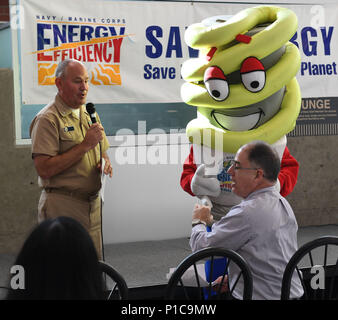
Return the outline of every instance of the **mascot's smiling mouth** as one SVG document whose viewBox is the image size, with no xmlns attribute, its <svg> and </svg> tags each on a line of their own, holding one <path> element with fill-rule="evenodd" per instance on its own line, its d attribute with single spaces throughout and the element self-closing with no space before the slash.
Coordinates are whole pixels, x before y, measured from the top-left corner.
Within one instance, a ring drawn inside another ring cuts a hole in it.
<svg viewBox="0 0 338 320">
<path fill-rule="evenodd" d="M 255 128 L 260 121 L 260 120 L 263 114 L 264 117 L 264 111 L 260 108 L 259 111 L 248 115 L 232 116 L 221 113 L 214 110 L 212 112 L 212 116 L 219 125 L 226 130 L 231 131 L 247 131 Z"/>
<path fill-rule="evenodd" d="M 265 99 L 260 101 L 257 103 L 237 108 L 223 109 L 210 109 L 203 115 L 205 116 L 214 122 L 214 125 L 218 126 L 228 131 L 239 132 L 249 131 L 258 127 L 268 121 L 278 113 L 284 97 L 285 87 L 283 87 L 272 95 Z M 199 108 L 199 112 L 203 113 L 203 108 Z"/>
</svg>

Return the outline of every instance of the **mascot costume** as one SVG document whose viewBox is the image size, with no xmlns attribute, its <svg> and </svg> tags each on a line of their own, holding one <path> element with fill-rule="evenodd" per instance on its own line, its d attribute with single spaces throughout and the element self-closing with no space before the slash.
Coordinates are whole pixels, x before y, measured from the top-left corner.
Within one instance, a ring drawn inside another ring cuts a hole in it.
<svg viewBox="0 0 338 320">
<path fill-rule="evenodd" d="M 199 198 L 212 207 L 211 211 L 216 221 L 225 215 L 231 207 L 239 203 L 241 199 L 231 192 L 231 178 L 227 170 L 238 149 L 243 145 L 254 140 L 263 140 L 276 148 L 281 160 L 281 168 L 276 187 L 284 197 L 294 189 L 297 179 L 299 165 L 286 146 L 286 134 L 294 129 L 301 105 L 301 98 L 299 86 L 295 77 L 300 67 L 300 55 L 297 47 L 289 41 L 297 30 L 297 17 L 290 9 L 273 6 L 258 6 L 241 11 L 233 16 L 218 16 L 209 18 L 188 27 L 185 33 L 185 41 L 191 47 L 199 50 L 199 57 L 188 60 L 182 65 L 182 76 L 185 81 L 181 89 L 181 95 L 184 102 L 197 108 L 197 118 L 189 122 L 186 129 L 187 135 L 192 144 L 189 155 L 184 164 L 181 179 L 181 186 L 188 193 Z"/>
</svg>

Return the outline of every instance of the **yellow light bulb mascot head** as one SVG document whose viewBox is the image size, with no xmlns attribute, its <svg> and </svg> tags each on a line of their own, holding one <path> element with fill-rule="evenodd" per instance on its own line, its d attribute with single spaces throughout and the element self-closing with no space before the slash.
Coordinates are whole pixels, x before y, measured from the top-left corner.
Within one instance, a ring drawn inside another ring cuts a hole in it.
<svg viewBox="0 0 338 320">
<path fill-rule="evenodd" d="M 282 146 L 279 152 L 283 166 L 283 158 L 287 157 L 294 161 L 294 167 L 291 171 L 292 186 L 286 186 L 288 191 L 282 192 L 284 181 L 278 181 L 281 194 L 285 195 L 292 191 L 297 179 L 298 163 L 289 153 L 286 146 L 286 134 L 294 129 L 301 105 L 301 98 L 299 86 L 295 77 L 300 67 L 300 56 L 298 48 L 289 41 L 297 30 L 297 16 L 289 9 L 273 6 L 260 6 L 246 9 L 229 18 L 224 16 L 212 17 L 188 27 L 185 34 L 185 41 L 191 47 L 199 50 L 199 57 L 188 60 L 182 65 L 182 76 L 185 81 L 181 89 L 181 95 L 184 102 L 197 108 L 198 117 L 189 122 L 186 129 L 187 135 L 194 146 L 208 147 L 213 150 L 219 149 L 225 154 L 235 154 L 242 145 L 255 140 L 262 140 L 278 148 Z M 182 188 L 193 195 L 210 197 L 213 205 L 217 204 L 231 207 L 239 201 L 228 195 L 220 200 L 220 193 L 210 185 L 211 191 L 201 189 L 201 178 L 207 179 L 202 168 L 200 173 L 191 163 L 190 174 L 184 168 L 181 180 Z M 223 182 L 230 179 L 224 177 L 226 169 L 223 173 Z M 190 154 L 190 161 L 196 158 Z M 231 192 L 229 186 L 226 191 Z M 218 184 L 221 179 L 218 175 Z M 185 164 L 189 162 L 189 157 Z"/>
</svg>

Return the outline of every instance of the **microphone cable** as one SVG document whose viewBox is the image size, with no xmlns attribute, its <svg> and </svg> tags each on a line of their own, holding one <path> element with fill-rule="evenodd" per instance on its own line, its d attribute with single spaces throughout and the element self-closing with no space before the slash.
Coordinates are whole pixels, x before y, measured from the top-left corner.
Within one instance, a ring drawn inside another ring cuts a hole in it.
<svg viewBox="0 0 338 320">
<path fill-rule="evenodd" d="M 100 219 L 101 224 L 100 228 L 101 234 L 101 242 L 102 256 L 102 260 L 105 261 L 104 249 L 103 236 L 103 218 L 102 209 L 103 205 L 102 201 L 102 197 L 100 195 Z M 94 105 L 94 104 L 89 102 L 89 103 L 86 104 L 86 109 L 90 117 L 92 124 L 97 122 L 95 112 L 96 114 L 96 111 Z M 104 174 L 102 166 L 102 150 L 101 141 L 99 141 L 99 145 L 100 161 L 99 159 L 101 174 Z"/>
</svg>

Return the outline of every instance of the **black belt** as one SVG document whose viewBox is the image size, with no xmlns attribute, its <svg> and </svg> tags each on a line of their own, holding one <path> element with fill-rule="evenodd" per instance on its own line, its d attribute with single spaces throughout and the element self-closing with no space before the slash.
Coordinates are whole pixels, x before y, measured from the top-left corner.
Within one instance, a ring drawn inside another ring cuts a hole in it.
<svg viewBox="0 0 338 320">
<path fill-rule="evenodd" d="M 91 195 L 87 195 L 79 192 L 66 190 L 65 189 L 55 188 L 44 188 L 44 190 L 48 193 L 55 193 L 69 196 L 75 198 L 79 200 L 90 202 L 94 200 L 98 197 L 99 193 L 96 193 Z"/>
</svg>

